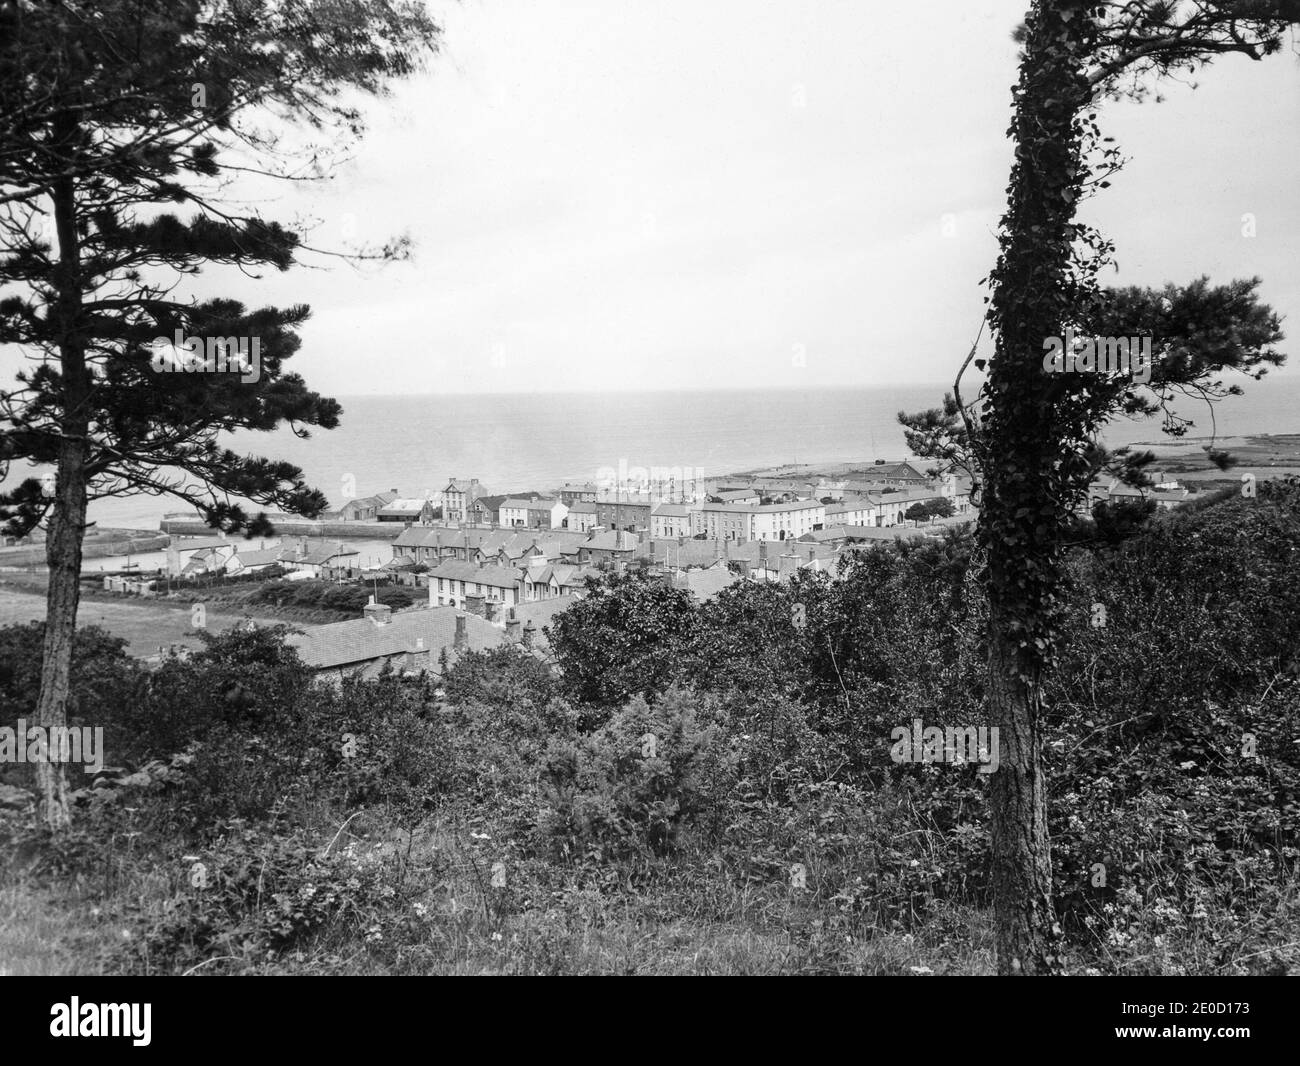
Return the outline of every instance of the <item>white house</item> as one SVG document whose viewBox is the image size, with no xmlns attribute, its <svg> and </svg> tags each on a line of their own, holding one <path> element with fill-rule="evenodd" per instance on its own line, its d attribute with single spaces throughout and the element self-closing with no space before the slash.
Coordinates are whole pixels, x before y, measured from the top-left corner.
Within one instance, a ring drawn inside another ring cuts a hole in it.
<svg viewBox="0 0 1300 1066">
<path fill-rule="evenodd" d="M 494 565 L 482 566 L 456 560 L 444 560 L 428 572 L 430 606 L 466 607 L 467 597 L 476 596 L 509 606 L 522 603 L 522 583 L 520 571 L 514 568 Z"/>
<path fill-rule="evenodd" d="M 664 503 L 655 508 L 651 515 L 651 537 L 657 539 L 670 539 L 682 536 L 693 536 L 693 521 L 691 508 L 681 504 Z"/>
<path fill-rule="evenodd" d="M 795 539 L 824 525 L 826 519 L 825 506 L 816 500 L 800 500 L 787 503 L 753 506 L 741 504 L 704 504 L 700 511 L 702 531 L 710 538 L 722 540 L 784 540 Z"/>
<path fill-rule="evenodd" d="M 583 500 L 569 504 L 569 509 L 567 517 L 567 529 L 583 533 L 590 532 L 597 524 L 597 514 L 595 502 Z"/>
<path fill-rule="evenodd" d="M 167 567 L 169 575 L 178 576 L 188 569 L 189 573 L 209 573 L 221 571 L 236 549 L 236 543 L 221 537 L 193 538 L 182 538 L 172 537 L 167 548 Z"/>
<path fill-rule="evenodd" d="M 520 498 L 509 498 L 502 502 L 499 509 L 499 524 L 503 526 L 528 526 L 528 513 L 533 501 Z"/>
</svg>

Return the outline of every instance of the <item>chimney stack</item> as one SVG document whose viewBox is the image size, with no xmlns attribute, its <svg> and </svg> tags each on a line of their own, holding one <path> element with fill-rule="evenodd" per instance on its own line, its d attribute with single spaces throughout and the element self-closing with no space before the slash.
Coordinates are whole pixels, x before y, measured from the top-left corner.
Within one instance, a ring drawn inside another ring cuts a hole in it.
<svg viewBox="0 0 1300 1066">
<path fill-rule="evenodd" d="M 458 612 L 455 622 L 455 631 L 453 645 L 453 649 L 459 654 L 463 653 L 468 650 L 467 621 L 467 616 Z"/>
<path fill-rule="evenodd" d="M 377 603 L 372 594 L 368 603 L 363 609 L 363 617 L 368 618 L 375 626 L 383 626 L 391 623 L 391 606 Z"/>
<path fill-rule="evenodd" d="M 517 643 L 521 642 L 522 636 L 522 623 L 516 616 L 513 608 L 511 608 L 505 622 L 505 626 L 507 639 L 510 643 Z"/>
<path fill-rule="evenodd" d="M 522 643 L 525 648 L 531 649 L 533 646 L 533 641 L 536 630 L 536 628 L 531 618 L 523 628 L 522 633 Z"/>
</svg>

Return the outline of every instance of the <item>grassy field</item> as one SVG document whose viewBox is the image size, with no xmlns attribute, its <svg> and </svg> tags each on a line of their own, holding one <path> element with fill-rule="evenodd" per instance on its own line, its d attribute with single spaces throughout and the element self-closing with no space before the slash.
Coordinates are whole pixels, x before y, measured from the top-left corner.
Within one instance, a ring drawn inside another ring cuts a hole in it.
<svg viewBox="0 0 1300 1066">
<path fill-rule="evenodd" d="M 78 625 L 98 625 L 127 640 L 129 654 L 143 658 L 158 655 L 158 645 L 169 646 L 175 644 L 197 649 L 201 642 L 191 624 L 191 609 L 189 605 L 173 606 L 146 600 L 105 600 L 83 599 L 78 614 Z M 45 597 L 39 593 L 18 590 L 7 584 L 0 583 L 0 626 L 44 620 L 46 611 Z M 220 633 L 246 617 L 243 613 L 207 609 L 207 629 Z M 259 624 L 273 624 L 283 620 L 258 616 Z"/>
</svg>

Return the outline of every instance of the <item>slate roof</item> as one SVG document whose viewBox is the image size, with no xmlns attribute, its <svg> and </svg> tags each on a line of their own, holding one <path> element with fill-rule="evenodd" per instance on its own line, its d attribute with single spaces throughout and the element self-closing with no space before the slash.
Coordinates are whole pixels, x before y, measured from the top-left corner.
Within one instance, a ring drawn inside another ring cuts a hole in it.
<svg viewBox="0 0 1300 1066">
<path fill-rule="evenodd" d="M 592 567 L 561 563 L 527 569 L 527 580 L 532 583 L 549 583 L 553 576 L 560 586 L 582 586 L 587 576 L 599 577 L 601 572 Z"/>
<path fill-rule="evenodd" d="M 418 516 L 424 509 L 428 501 L 422 498 L 402 498 L 393 500 L 378 510 L 377 516 L 398 516 L 413 515 Z"/>
<path fill-rule="evenodd" d="M 707 502 L 701 505 L 701 511 L 744 514 L 753 514 L 758 513 L 758 506 L 750 504 Z"/>
<path fill-rule="evenodd" d="M 590 501 L 577 501 L 569 506 L 569 514 L 589 514 L 594 515 L 597 513 L 595 504 Z"/>
<path fill-rule="evenodd" d="M 489 513 L 497 513 L 502 503 L 511 497 L 505 495 L 494 495 L 488 496 L 480 495 L 472 502 L 471 507 L 476 506 L 480 507 Z"/>
<path fill-rule="evenodd" d="M 308 628 L 304 633 L 286 636 L 285 643 L 296 648 L 303 661 L 317 670 L 343 667 L 397 654 L 417 652 L 417 640 L 423 639 L 425 652 L 430 653 L 430 668 L 435 669 L 438 654 L 444 646 L 452 655 L 457 615 L 465 615 L 469 650 L 486 650 L 504 642 L 504 633 L 500 628 L 475 615 L 442 606 L 394 613 L 388 623 L 379 626 L 366 617 Z"/>
<path fill-rule="evenodd" d="M 596 535 L 582 543 L 580 547 L 591 549 L 622 551 L 630 551 L 635 549 L 639 542 L 635 534 L 625 531 L 608 531 Z"/>
<path fill-rule="evenodd" d="M 515 588 L 520 580 L 520 573 L 517 569 L 498 566 L 479 566 L 473 563 L 457 560 L 444 560 L 436 566 L 430 569 L 426 576 L 431 579 L 435 578 L 471 582 L 498 588 Z"/>
<path fill-rule="evenodd" d="M 574 604 L 580 597 L 572 595 L 564 595 L 544 600 L 534 601 L 514 607 L 515 617 L 526 626 L 530 620 L 535 627 L 534 646 L 550 646 L 543 629 L 551 624 L 556 616 Z"/>
<path fill-rule="evenodd" d="M 824 544 L 851 538 L 879 540 L 895 539 L 904 527 L 881 527 L 839 524 L 819 531 L 810 532 L 798 538 L 798 542 L 820 544 Z"/>
<path fill-rule="evenodd" d="M 304 554 L 282 554 L 281 558 L 287 562 L 309 565 L 325 565 L 337 558 L 360 555 L 357 550 L 346 546 L 340 542 L 332 545 L 319 545 L 310 549 Z"/>
<path fill-rule="evenodd" d="M 917 467 L 909 461 L 874 468 L 872 472 L 880 478 L 897 480 L 907 478 L 923 482 L 929 480 L 925 471 Z"/>
<path fill-rule="evenodd" d="M 285 550 L 282 546 L 275 548 L 245 552 L 237 551 L 235 557 L 243 567 L 249 567 L 270 565 L 279 562 Z"/>
<path fill-rule="evenodd" d="M 891 504 L 908 503 L 941 498 L 943 494 L 938 488 L 908 487 L 896 492 L 886 493 L 869 493 L 867 498 L 876 500 L 887 505 Z"/>
<path fill-rule="evenodd" d="M 712 564 L 722 551 L 720 546 L 715 550 L 714 541 L 689 538 L 681 545 L 674 539 L 660 539 L 652 541 L 652 558 L 658 563 L 670 563 L 675 566 L 704 566 Z"/>
<path fill-rule="evenodd" d="M 688 570 L 675 572 L 672 576 L 673 587 L 690 591 L 697 601 L 703 602 L 715 596 L 724 589 L 743 579 L 724 566 Z"/>
<path fill-rule="evenodd" d="M 815 509 L 824 507 L 818 500 L 810 499 L 766 505 L 761 505 L 754 509 L 759 513 L 785 512 L 809 509 Z"/>
<path fill-rule="evenodd" d="M 189 540 L 180 540 L 174 537 L 170 547 L 179 552 L 210 549 L 221 546 L 234 546 L 234 542 L 223 538 L 213 537 L 209 538 L 196 538 Z"/>
<path fill-rule="evenodd" d="M 667 517 L 689 517 L 692 512 L 690 508 L 679 504 L 664 503 L 659 505 L 652 513 L 656 516 Z"/>
</svg>

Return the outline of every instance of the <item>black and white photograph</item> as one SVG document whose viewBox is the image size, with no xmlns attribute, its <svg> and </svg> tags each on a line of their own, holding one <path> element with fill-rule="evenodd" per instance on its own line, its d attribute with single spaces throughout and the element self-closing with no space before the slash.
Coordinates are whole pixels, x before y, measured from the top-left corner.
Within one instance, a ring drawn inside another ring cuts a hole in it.
<svg viewBox="0 0 1300 1066">
<path fill-rule="evenodd" d="M 166 1048 L 178 1024 L 201 1025 L 204 998 L 160 977 L 607 976 L 1124 977 L 1029 992 L 1027 1020 L 1083 1047 L 1168 1041 L 1256 1046 L 1277 984 L 1226 979 L 1300 975 L 1300 245 L 1300 3 L 1295 0 L 784 0 L 0 0 L 0 974 L 45 997 L 21 1021 L 39 1043 L 67 1038 Z M 219 1001 L 264 1010 L 256 984 L 220 982 Z M 925 992 L 881 981 L 900 1004 Z"/>
</svg>

